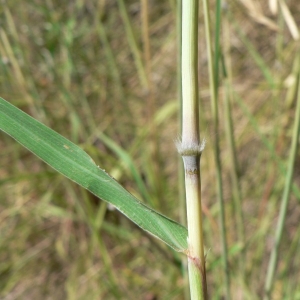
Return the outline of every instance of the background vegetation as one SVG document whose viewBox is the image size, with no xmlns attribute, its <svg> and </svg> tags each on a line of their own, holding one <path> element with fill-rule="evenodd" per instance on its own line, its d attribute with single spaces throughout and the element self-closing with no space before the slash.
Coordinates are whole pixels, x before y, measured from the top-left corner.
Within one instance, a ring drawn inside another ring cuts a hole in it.
<svg viewBox="0 0 300 300">
<path fill-rule="evenodd" d="M 176 0 L 148 1 L 149 12 L 143 14 L 142 1 L 133 0 L 83 1 L 32 0 L 23 2 L 11 0 L 1 4 L 0 50 L 1 60 L 0 86 L 1 96 L 82 147 L 97 163 L 126 187 L 131 193 L 173 219 L 183 222 L 180 200 L 182 192 L 178 183 L 178 156 L 174 143 L 180 131 L 177 118 L 178 106 L 176 16 Z M 181 264 L 181 256 L 150 236 L 145 234 L 118 212 L 54 171 L 6 135 L 1 133 L 0 146 L 0 299 L 184 299 L 186 287 Z M 219 91 L 221 152 L 232 299 L 261 299 L 271 250 L 274 244 L 274 230 L 277 223 L 294 120 L 299 46 L 297 25 L 293 30 L 292 24 L 300 24 L 300 8 L 296 1 L 288 1 L 288 7 L 292 15 L 284 13 L 284 2 L 279 0 L 278 13 L 272 14 L 272 1 L 261 4 L 245 0 L 228 2 L 224 7 L 221 45 L 227 63 L 231 58 L 228 83 L 230 87 L 231 111 L 233 122 L 243 214 L 242 224 L 245 228 L 245 244 L 241 240 L 239 234 L 240 225 L 231 176 L 230 148 L 225 135 L 225 108 L 226 83 Z M 205 218 L 204 227 L 207 250 L 208 288 L 212 299 L 222 299 L 224 292 L 224 282 L 221 259 L 222 251 L 218 221 L 219 209 L 216 199 L 215 165 L 212 153 L 214 133 L 212 123 L 202 9 L 200 5 L 199 28 L 199 62 L 201 109 L 201 133 L 207 140 L 207 146 L 202 156 L 202 186 Z M 300 265 L 299 190 L 300 172 L 298 155 L 294 177 L 294 187 L 290 198 L 274 288 L 273 299 L 300 299 L 299 273 Z M 149 19 L 150 53 L 147 45 L 146 14 Z M 214 6 L 210 16 L 214 21 Z"/>
</svg>

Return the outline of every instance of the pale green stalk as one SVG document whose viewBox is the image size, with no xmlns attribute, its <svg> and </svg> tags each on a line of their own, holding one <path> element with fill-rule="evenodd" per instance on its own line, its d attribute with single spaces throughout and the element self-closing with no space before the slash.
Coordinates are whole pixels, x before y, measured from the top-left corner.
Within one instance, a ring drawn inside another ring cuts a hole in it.
<svg viewBox="0 0 300 300">
<path fill-rule="evenodd" d="M 182 98 L 183 102 L 182 109 L 182 142 L 177 144 L 178 150 L 183 158 L 185 173 L 186 199 L 188 231 L 188 264 L 190 284 L 191 300 L 202 299 L 207 299 L 206 274 L 202 222 L 201 195 L 200 170 L 200 160 L 201 152 L 203 147 L 200 145 L 199 130 L 198 88 L 198 0 L 186 0 L 182 2 Z"/>
<path fill-rule="evenodd" d="M 214 149 L 215 163 L 216 161 L 217 191 L 218 199 L 220 210 L 220 221 L 222 241 L 222 255 L 225 277 L 226 298 L 229 300 L 230 298 L 230 280 L 228 262 L 228 254 L 226 237 L 225 214 L 223 195 L 222 176 L 221 163 L 220 159 L 219 130 L 218 107 L 218 97 L 217 92 L 218 88 L 217 84 L 216 69 L 218 66 L 218 59 L 215 60 L 215 68 L 214 65 L 212 49 L 212 40 L 210 32 L 211 23 L 209 13 L 208 0 L 203 0 L 204 15 L 205 23 L 205 28 L 207 47 L 208 61 L 209 69 L 210 91 L 212 110 L 214 126 L 215 136 Z M 217 44 L 216 52 L 218 56 L 219 50 L 219 45 Z"/>
<path fill-rule="evenodd" d="M 178 108 L 179 106 L 178 115 L 178 127 L 182 129 L 182 117 L 181 113 L 182 109 L 182 86 L 181 82 L 182 78 L 181 69 L 181 63 L 182 59 L 181 60 L 182 35 L 181 27 L 182 21 L 182 0 L 177 0 L 176 19 L 177 43 L 177 86 Z M 180 158 L 178 160 L 178 179 L 179 201 L 180 205 L 179 206 L 180 219 L 180 223 L 186 226 L 187 221 L 186 214 L 186 208 L 184 190 L 184 174 L 182 168 L 182 162 Z M 188 300 L 190 296 L 188 286 L 187 260 L 185 256 L 182 256 L 182 271 L 184 282 L 185 282 L 184 287 L 184 299 Z"/>
<path fill-rule="evenodd" d="M 120 13 L 122 17 L 125 27 L 125 29 L 127 37 L 133 56 L 136 67 L 142 87 L 146 88 L 147 86 L 147 77 L 145 69 L 143 64 L 141 55 L 140 50 L 136 41 L 131 23 L 128 15 L 124 1 L 125 0 L 117 0 L 119 7 Z"/>
<path fill-rule="evenodd" d="M 284 226 L 290 194 L 292 183 L 295 164 L 298 146 L 298 142 L 300 129 L 300 77 L 298 72 L 298 90 L 297 105 L 295 115 L 295 120 L 292 141 L 291 149 L 288 166 L 287 173 L 285 177 L 285 185 L 282 198 L 279 216 L 275 236 L 275 241 L 274 246 L 272 250 L 269 262 L 266 281 L 265 286 L 265 295 L 264 299 L 267 300 L 271 299 L 272 288 L 274 280 L 277 263 L 279 252 L 279 248 L 283 232 Z M 298 67 L 299 65 L 299 57 L 298 59 Z"/>
<path fill-rule="evenodd" d="M 178 119 L 178 127 L 182 129 L 182 117 L 181 113 L 182 109 L 182 87 L 181 80 L 182 82 L 181 65 L 182 61 L 181 58 L 181 54 L 182 34 L 181 30 L 182 18 L 182 0 L 177 0 L 176 20 L 177 32 L 177 88 L 177 93 L 179 110 Z M 185 225 L 186 223 L 186 210 L 184 192 L 183 176 L 182 167 L 182 163 L 180 159 L 178 163 L 179 165 L 178 171 L 179 177 L 179 191 L 180 207 L 181 207 L 180 211 L 180 215 L 181 223 Z"/>
</svg>

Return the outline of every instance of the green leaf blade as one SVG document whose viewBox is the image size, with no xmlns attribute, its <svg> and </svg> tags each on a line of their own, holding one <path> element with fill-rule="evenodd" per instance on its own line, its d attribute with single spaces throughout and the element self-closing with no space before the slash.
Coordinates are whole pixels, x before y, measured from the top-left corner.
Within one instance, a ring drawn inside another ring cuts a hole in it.
<svg viewBox="0 0 300 300">
<path fill-rule="evenodd" d="M 104 171 L 97 166 L 89 155 L 80 148 L 59 134 L 28 115 L 0 97 L 0 129 L 9 135 L 45 162 L 53 168 L 70 179 L 88 190 L 101 199 L 114 205 L 120 211 L 140 227 L 161 240 L 177 251 L 181 252 L 185 252 L 187 248 L 187 229 L 143 204 L 127 191 Z"/>
</svg>

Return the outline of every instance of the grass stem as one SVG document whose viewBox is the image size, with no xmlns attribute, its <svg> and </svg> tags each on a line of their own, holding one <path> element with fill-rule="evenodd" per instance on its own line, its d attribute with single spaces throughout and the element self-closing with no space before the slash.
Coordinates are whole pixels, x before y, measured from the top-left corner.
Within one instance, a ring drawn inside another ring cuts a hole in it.
<svg viewBox="0 0 300 300">
<path fill-rule="evenodd" d="M 182 155 L 184 164 L 185 174 L 186 199 L 188 231 L 188 263 L 191 299 L 207 299 L 207 292 L 205 263 L 202 221 L 201 196 L 200 167 L 200 159 L 202 148 L 200 144 L 199 130 L 198 87 L 198 0 L 189 0 L 182 3 L 182 63 L 181 67 L 182 73 L 182 142 L 177 144 L 179 153 Z"/>
<path fill-rule="evenodd" d="M 176 20 L 177 42 L 177 88 L 178 108 L 179 106 L 178 113 L 178 128 L 182 128 L 182 82 L 181 84 L 182 78 L 181 70 L 182 56 L 182 50 L 181 52 L 182 44 L 182 32 L 181 28 L 182 20 L 182 0 L 177 0 L 176 13 Z M 184 190 L 184 176 L 182 160 L 178 156 L 178 180 L 179 200 L 180 206 L 179 204 L 180 223 L 186 226 L 187 222 L 186 210 L 186 206 Z M 184 255 L 182 258 L 182 271 L 184 282 L 185 282 L 184 287 L 184 299 L 186 300 L 190 298 L 188 282 L 187 259 Z"/>
<path fill-rule="evenodd" d="M 215 135 L 214 148 L 214 153 L 216 165 L 217 185 L 217 191 L 220 213 L 221 239 L 222 237 L 222 256 L 225 276 L 225 280 L 226 296 L 228 300 L 230 299 L 230 280 L 228 262 L 228 254 L 226 236 L 225 213 L 223 195 L 222 172 L 221 167 L 220 152 L 219 129 L 218 106 L 218 96 L 217 92 L 218 88 L 218 82 L 216 74 L 216 70 L 219 65 L 219 61 L 215 55 L 215 59 L 213 62 L 213 56 L 211 32 L 211 24 L 209 12 L 208 1 L 204 0 L 203 3 L 204 12 L 205 28 L 207 48 L 209 71 L 210 90 L 212 111 L 214 126 Z M 216 53 L 219 54 L 219 43 L 217 46 Z M 215 40 L 218 44 L 218 39 Z M 218 23 L 220 27 L 219 20 Z"/>
<path fill-rule="evenodd" d="M 118 0 L 119 9 L 124 23 L 126 33 L 130 48 L 131 49 L 134 60 L 141 84 L 143 88 L 147 87 L 147 77 L 145 68 L 142 59 L 139 47 L 138 46 L 134 33 L 125 5 L 124 0 Z"/>
<path fill-rule="evenodd" d="M 275 241 L 274 246 L 272 250 L 269 262 L 266 280 L 265 287 L 265 295 L 264 300 L 268 300 L 271 299 L 271 295 L 275 274 L 279 252 L 279 248 L 282 236 L 287 212 L 287 208 L 289 200 L 292 184 L 293 176 L 295 165 L 296 157 L 298 146 L 298 141 L 300 129 L 300 77 L 298 73 L 298 90 L 297 105 L 295 113 L 295 118 L 291 149 L 288 167 L 287 172 L 285 178 L 285 185 L 282 197 L 281 205 L 280 209 L 279 218 L 277 225 L 275 236 Z M 298 67 L 299 65 L 299 55 L 298 57 Z"/>
</svg>

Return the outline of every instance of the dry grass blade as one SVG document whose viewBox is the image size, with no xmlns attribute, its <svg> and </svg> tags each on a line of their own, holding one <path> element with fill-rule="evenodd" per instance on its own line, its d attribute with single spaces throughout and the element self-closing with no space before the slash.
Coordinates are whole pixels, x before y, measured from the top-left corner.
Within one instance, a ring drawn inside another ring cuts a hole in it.
<svg viewBox="0 0 300 300">
<path fill-rule="evenodd" d="M 271 12 L 273 15 L 277 15 L 278 11 L 278 0 L 269 0 L 269 8 Z"/>
<path fill-rule="evenodd" d="M 296 23 L 289 9 L 284 0 L 278 0 L 280 5 L 281 10 L 285 21 L 287 25 L 294 40 L 299 40 L 299 31 Z"/>
<path fill-rule="evenodd" d="M 277 31 L 278 30 L 278 26 L 270 19 L 264 15 L 263 11 L 259 2 L 254 2 L 251 0 L 241 0 L 242 4 L 247 8 L 248 12 L 253 19 L 260 24 L 261 24 L 269 28 L 269 29 Z"/>
</svg>

